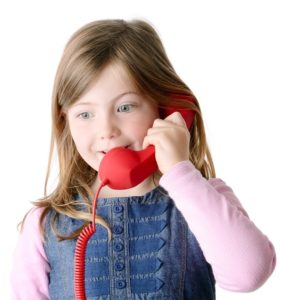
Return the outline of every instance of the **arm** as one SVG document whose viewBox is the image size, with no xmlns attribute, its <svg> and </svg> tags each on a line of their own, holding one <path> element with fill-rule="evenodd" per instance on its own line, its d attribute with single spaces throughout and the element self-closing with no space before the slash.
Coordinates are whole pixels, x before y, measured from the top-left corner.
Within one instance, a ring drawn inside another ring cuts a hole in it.
<svg viewBox="0 0 283 300">
<path fill-rule="evenodd" d="M 12 300 L 25 300 L 36 299 L 45 300 L 49 299 L 48 286 L 48 281 L 49 265 L 44 251 L 42 239 L 39 230 L 39 221 L 41 210 L 39 209 L 33 209 L 28 214 L 25 220 L 23 228 L 20 234 L 14 255 L 13 266 L 11 275 L 12 291 Z"/>
<path fill-rule="evenodd" d="M 184 161 L 177 164 L 170 170 L 162 176 L 160 183 L 174 200 L 178 208 L 183 214 L 190 228 L 196 237 L 203 251 L 207 261 L 211 264 L 216 281 L 222 288 L 233 291 L 251 291 L 256 289 L 264 283 L 274 270 L 276 258 L 274 248 L 268 239 L 252 222 L 231 189 L 224 182 L 219 179 L 214 179 L 206 180 L 190 161 Z"/>
</svg>

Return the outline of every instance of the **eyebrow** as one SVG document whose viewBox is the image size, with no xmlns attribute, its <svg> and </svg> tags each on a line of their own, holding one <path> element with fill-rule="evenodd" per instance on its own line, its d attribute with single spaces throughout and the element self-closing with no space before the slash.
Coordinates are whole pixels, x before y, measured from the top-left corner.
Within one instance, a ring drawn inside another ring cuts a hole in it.
<svg viewBox="0 0 283 300">
<path fill-rule="evenodd" d="M 134 91 L 127 91 L 129 92 L 124 92 L 116 96 L 112 99 L 110 100 L 112 101 L 116 101 L 125 96 L 128 95 L 133 94 L 138 95 L 140 94 Z M 87 101 L 85 102 L 80 102 L 74 103 L 73 107 L 81 106 L 92 105 L 92 103 Z"/>
</svg>

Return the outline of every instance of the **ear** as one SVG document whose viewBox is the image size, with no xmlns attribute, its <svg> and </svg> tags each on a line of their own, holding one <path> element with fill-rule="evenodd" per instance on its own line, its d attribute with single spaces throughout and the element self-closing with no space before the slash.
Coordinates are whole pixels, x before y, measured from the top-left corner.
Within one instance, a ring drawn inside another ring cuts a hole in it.
<svg viewBox="0 0 283 300">
<path fill-rule="evenodd" d="M 160 117 L 163 119 L 175 112 L 177 111 L 181 114 L 185 121 L 188 129 L 190 129 L 191 126 L 193 122 L 195 115 L 195 111 L 185 108 L 179 108 L 173 107 L 167 106 L 169 107 L 160 108 Z M 192 103 L 194 102 L 194 98 L 192 96 L 176 94 L 171 94 L 171 97 L 174 99 L 180 99 L 185 100 Z"/>
</svg>

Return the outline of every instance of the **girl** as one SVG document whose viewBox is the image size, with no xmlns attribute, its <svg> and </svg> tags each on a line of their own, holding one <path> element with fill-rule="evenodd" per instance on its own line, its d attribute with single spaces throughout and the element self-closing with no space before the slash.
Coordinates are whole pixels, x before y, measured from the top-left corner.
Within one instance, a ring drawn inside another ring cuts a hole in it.
<svg viewBox="0 0 283 300">
<path fill-rule="evenodd" d="M 98 173 L 100 162 L 108 151 L 119 146 L 137 151 L 154 144 L 156 161 L 159 170 L 136 186 L 125 190 L 115 190 L 106 186 L 100 190 L 95 219 L 96 232 L 88 242 L 85 263 L 85 291 L 87 299 L 215 299 L 215 282 L 224 289 L 243 292 L 252 291 L 260 287 L 272 273 L 275 266 L 275 252 L 271 243 L 252 222 L 230 187 L 215 177 L 214 165 L 207 145 L 200 107 L 197 100 L 191 91 L 175 72 L 167 57 L 158 35 L 150 25 L 143 21 L 102 20 L 88 24 L 76 32 L 67 44 L 56 75 L 52 104 L 53 128 L 47 181 L 54 147 L 57 151 L 60 169 L 58 184 L 54 191 L 36 203 L 34 208 L 25 219 L 15 255 L 12 277 L 13 299 L 74 299 L 74 253 L 78 236 L 87 223 L 92 222 L 93 198 L 101 183 Z"/>
</svg>

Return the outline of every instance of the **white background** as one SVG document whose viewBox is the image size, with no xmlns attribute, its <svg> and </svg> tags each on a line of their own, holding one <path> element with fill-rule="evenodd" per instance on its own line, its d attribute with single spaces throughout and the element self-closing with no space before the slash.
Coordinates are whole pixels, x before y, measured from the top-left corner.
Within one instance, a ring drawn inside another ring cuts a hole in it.
<svg viewBox="0 0 283 300">
<path fill-rule="evenodd" d="M 230 293 L 217 287 L 218 300 L 238 300 L 283 299 L 282 283 L 283 273 L 281 256 L 283 248 L 281 229 L 283 225 L 281 209 L 283 200 L 282 186 L 283 148 L 282 144 L 283 60 L 283 12 L 280 1 L 219 0 L 209 1 L 156 1 L 152 0 L 134 1 L 74 1 L 70 0 L 52 1 L 27 1 L 0 0 L 0 116 L 1 144 L 0 148 L 1 190 L 0 299 L 9 299 L 9 276 L 13 250 L 17 237 L 16 225 L 31 206 L 30 202 L 42 196 L 50 136 L 50 100 L 54 74 L 64 46 L 72 33 L 86 23 L 95 19 L 110 18 L 141 18 L 149 20 L 159 32 L 169 56 L 177 72 L 196 94 L 202 108 L 208 139 L 216 167 L 217 175 L 233 188 L 254 222 L 274 243 L 278 258 L 277 267 L 273 275 L 261 289 L 249 294 Z"/>
</svg>

